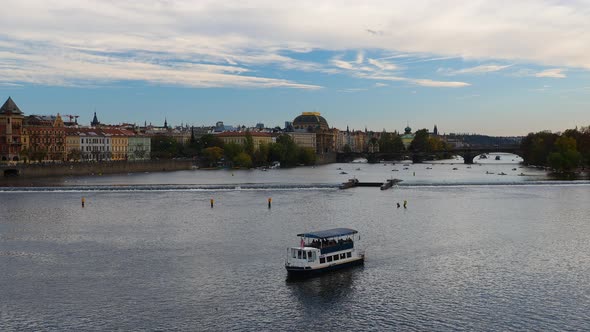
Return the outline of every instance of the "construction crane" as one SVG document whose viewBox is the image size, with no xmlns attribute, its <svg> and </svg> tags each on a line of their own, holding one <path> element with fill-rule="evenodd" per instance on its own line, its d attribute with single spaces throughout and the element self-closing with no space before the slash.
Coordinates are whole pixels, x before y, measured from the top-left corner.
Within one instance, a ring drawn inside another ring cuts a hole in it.
<svg viewBox="0 0 590 332">
<path fill-rule="evenodd" d="M 62 115 L 69 118 L 69 122 L 71 123 L 73 119 L 74 119 L 74 120 L 77 125 L 77 119 L 80 117 L 77 115 L 64 114 Z"/>
</svg>

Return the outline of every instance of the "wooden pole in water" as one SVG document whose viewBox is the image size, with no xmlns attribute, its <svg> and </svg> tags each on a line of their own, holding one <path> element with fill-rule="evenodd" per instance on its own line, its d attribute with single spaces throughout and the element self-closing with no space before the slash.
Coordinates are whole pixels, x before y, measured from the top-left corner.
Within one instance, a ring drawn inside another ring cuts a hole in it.
<svg viewBox="0 0 590 332">
<path fill-rule="evenodd" d="M 270 210 L 272 202 L 272 198 L 268 198 L 268 207 Z"/>
<path fill-rule="evenodd" d="M 81 205 L 83 209 L 85 206 L 85 199 L 83 196 L 81 199 Z"/>
<path fill-rule="evenodd" d="M 210 199 L 210 205 L 212 209 L 214 206 L 214 199 Z"/>
</svg>

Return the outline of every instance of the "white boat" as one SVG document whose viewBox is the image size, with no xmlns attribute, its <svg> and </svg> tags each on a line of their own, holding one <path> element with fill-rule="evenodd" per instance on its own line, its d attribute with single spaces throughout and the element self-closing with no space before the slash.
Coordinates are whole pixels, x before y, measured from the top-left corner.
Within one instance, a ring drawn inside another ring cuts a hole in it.
<svg viewBox="0 0 590 332">
<path fill-rule="evenodd" d="M 358 242 L 360 238 L 357 231 L 349 228 L 336 228 L 327 230 L 298 234 L 296 235 L 301 238 L 299 247 L 291 247 L 287 249 L 287 257 L 285 263 L 285 267 L 290 277 L 307 277 L 316 275 L 321 273 L 364 263 L 365 256 L 364 251 L 358 248 Z"/>
</svg>

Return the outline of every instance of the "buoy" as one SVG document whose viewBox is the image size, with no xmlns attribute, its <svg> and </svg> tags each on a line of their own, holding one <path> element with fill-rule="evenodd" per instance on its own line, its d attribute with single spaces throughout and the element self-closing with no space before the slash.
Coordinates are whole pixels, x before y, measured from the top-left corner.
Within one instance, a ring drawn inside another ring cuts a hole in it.
<svg viewBox="0 0 590 332">
<path fill-rule="evenodd" d="M 397 202 L 397 208 L 400 208 L 401 206 L 399 202 Z"/>
<path fill-rule="evenodd" d="M 81 204 L 84 209 L 85 206 L 85 199 L 83 196 L 81 199 Z"/>
<path fill-rule="evenodd" d="M 210 205 L 212 209 L 214 206 L 214 199 L 210 199 Z"/>
<path fill-rule="evenodd" d="M 404 208 L 407 208 L 407 202 L 408 201 L 404 200 L 404 205 L 403 203 Z"/>
<path fill-rule="evenodd" d="M 270 210 L 272 202 L 272 198 L 268 198 L 268 207 Z"/>
</svg>

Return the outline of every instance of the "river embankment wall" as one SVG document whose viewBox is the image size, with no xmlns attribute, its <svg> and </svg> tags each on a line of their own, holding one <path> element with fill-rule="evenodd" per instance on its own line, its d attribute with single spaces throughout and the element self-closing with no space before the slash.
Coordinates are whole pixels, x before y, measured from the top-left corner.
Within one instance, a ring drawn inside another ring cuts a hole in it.
<svg viewBox="0 0 590 332">
<path fill-rule="evenodd" d="M 154 172 L 184 170 L 188 170 L 192 168 L 193 164 L 192 160 L 151 160 L 149 161 L 135 161 L 131 162 L 125 161 L 77 163 L 41 164 L 23 164 L 12 166 L 5 166 L 1 168 L 3 172 L 8 169 L 13 170 L 18 170 L 18 176 L 25 178 L 65 176 L 78 176 L 104 174 L 129 173 L 146 172 Z"/>
<path fill-rule="evenodd" d="M 322 154 L 317 154 L 316 157 L 316 163 L 317 165 L 321 165 L 335 163 L 337 162 L 337 154 L 335 153 L 326 153 Z"/>
</svg>

